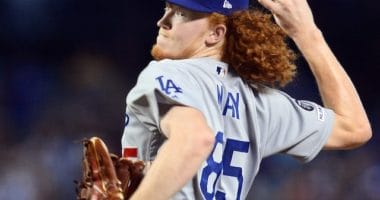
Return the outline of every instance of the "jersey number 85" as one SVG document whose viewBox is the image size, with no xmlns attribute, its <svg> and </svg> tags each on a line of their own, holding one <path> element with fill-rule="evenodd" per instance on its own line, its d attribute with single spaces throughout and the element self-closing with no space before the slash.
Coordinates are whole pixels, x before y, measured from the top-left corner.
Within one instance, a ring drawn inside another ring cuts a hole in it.
<svg viewBox="0 0 380 200">
<path fill-rule="evenodd" d="M 226 199 L 226 194 L 221 191 L 216 191 L 216 185 L 222 175 L 233 177 L 237 179 L 238 186 L 237 188 L 236 199 L 240 199 L 241 192 L 244 179 L 242 173 L 242 168 L 240 167 L 231 166 L 232 157 L 234 152 L 248 153 L 249 149 L 249 142 L 241 141 L 227 138 L 225 143 L 224 140 L 224 136 L 223 132 L 218 132 L 216 136 L 216 141 L 213 150 L 211 154 L 207 160 L 207 165 L 203 169 L 201 176 L 200 185 L 201 191 L 203 195 L 207 200 L 211 200 L 215 198 L 217 200 Z M 218 151 L 223 151 L 221 162 L 214 158 L 222 152 L 215 152 Z M 225 147 L 221 149 L 216 147 L 218 146 Z"/>
</svg>

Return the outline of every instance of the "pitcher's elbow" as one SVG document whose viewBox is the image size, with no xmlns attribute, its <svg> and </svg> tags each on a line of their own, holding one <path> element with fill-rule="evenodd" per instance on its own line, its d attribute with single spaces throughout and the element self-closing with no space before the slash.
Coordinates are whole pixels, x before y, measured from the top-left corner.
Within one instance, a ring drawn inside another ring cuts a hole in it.
<svg viewBox="0 0 380 200">
<path fill-rule="evenodd" d="M 362 128 L 361 132 L 362 138 L 362 142 L 361 140 L 362 144 L 363 144 L 367 143 L 372 137 L 372 129 L 370 124 L 368 123 L 367 125 Z"/>
<path fill-rule="evenodd" d="M 361 146 L 367 143 L 372 137 L 372 129 L 369 123 L 365 125 L 363 125 L 356 130 L 355 132 L 355 136 L 352 142 L 350 150 L 351 149 L 356 148 Z"/>
</svg>

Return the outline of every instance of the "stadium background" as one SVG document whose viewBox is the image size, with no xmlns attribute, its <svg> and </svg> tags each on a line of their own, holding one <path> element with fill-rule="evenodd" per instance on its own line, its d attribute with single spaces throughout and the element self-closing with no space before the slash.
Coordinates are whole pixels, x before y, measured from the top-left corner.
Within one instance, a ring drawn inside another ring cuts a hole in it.
<svg viewBox="0 0 380 200">
<path fill-rule="evenodd" d="M 157 32 L 156 21 L 163 12 L 163 0 L 145 2 L 122 0 L 107 1 L 95 0 L 0 0 L 0 7 L 0 199 L 39 199 L 74 199 L 74 180 L 80 177 L 81 146 L 79 140 L 96 134 L 104 139 L 113 152 L 120 153 L 120 139 L 124 124 L 125 96 L 134 84 L 138 74 L 151 59 L 149 52 Z M 322 152 L 311 164 L 301 165 L 289 157 L 277 156 L 265 160 L 255 183 L 254 199 L 290 199 L 294 200 L 329 199 L 380 199 L 380 135 L 380 81 L 378 77 L 380 66 L 380 1 L 333 0 L 315 1 L 310 0 L 316 21 L 336 55 L 344 66 L 356 85 L 373 126 L 374 138 L 364 147 L 351 151 Z M 285 89 L 294 97 L 320 102 L 315 83 L 303 60 L 299 59 L 299 77 Z"/>
</svg>

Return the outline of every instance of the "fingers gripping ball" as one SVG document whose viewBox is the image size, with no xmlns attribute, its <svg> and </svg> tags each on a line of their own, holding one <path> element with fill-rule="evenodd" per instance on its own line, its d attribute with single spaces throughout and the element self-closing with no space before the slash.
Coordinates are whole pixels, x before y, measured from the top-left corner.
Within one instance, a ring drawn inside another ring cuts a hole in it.
<svg viewBox="0 0 380 200">
<path fill-rule="evenodd" d="M 124 195 L 124 196 L 128 200 L 137 188 L 142 180 L 144 176 L 145 163 L 142 161 L 133 161 L 129 160 L 126 158 L 120 158 L 116 164 L 115 166 L 116 168 L 117 175 L 121 181 L 121 185 Z"/>
</svg>

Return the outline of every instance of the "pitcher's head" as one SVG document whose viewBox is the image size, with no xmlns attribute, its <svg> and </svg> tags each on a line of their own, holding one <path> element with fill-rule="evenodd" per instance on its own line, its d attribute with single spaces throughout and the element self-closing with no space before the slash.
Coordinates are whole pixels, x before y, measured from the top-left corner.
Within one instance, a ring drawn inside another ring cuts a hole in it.
<svg viewBox="0 0 380 200">
<path fill-rule="evenodd" d="M 160 29 L 158 34 L 156 43 L 152 50 L 153 57 L 158 60 L 166 58 L 175 59 L 182 59 L 194 57 L 202 57 L 209 56 L 219 58 L 221 53 L 227 28 L 225 23 L 215 23 L 215 20 L 211 20 L 213 14 L 214 15 L 227 16 L 236 11 L 248 9 L 248 0 L 192 0 L 168 0 L 166 3 L 165 12 L 161 19 L 157 23 L 157 25 Z"/>
</svg>

